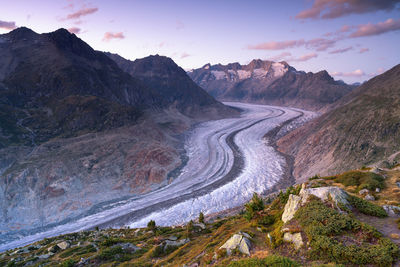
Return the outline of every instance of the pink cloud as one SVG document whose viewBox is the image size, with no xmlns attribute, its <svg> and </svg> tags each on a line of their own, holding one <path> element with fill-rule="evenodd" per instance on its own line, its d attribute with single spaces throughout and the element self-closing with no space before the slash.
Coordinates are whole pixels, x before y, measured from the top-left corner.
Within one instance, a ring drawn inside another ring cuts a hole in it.
<svg viewBox="0 0 400 267">
<path fill-rule="evenodd" d="M 329 52 L 329 54 L 333 54 L 344 53 L 353 49 L 353 47 L 351 46 L 346 48 L 341 49 L 337 49 Z"/>
<path fill-rule="evenodd" d="M 3 29 L 8 30 L 12 30 L 16 28 L 17 28 L 16 23 L 12 21 L 13 22 L 1 21 L 0 19 L 0 28 Z"/>
<path fill-rule="evenodd" d="M 251 50 L 280 50 L 297 47 L 305 46 L 310 49 L 314 49 L 317 51 L 324 51 L 328 49 L 329 48 L 334 46 L 337 40 L 322 38 L 317 38 L 306 41 L 302 39 L 298 40 L 280 41 L 275 41 L 267 42 L 255 45 L 249 45 L 247 48 Z"/>
<path fill-rule="evenodd" d="M 248 49 L 253 50 L 280 50 L 289 48 L 298 47 L 304 45 L 305 41 L 303 40 L 292 40 L 288 41 L 277 41 L 279 42 L 274 41 L 262 43 L 255 45 L 250 45 L 249 44 Z"/>
<path fill-rule="evenodd" d="M 329 74 L 333 76 L 348 77 L 359 77 L 367 75 L 365 73 L 365 72 L 360 69 L 356 69 L 358 70 L 355 70 L 351 72 L 333 72 Z"/>
<path fill-rule="evenodd" d="M 190 56 L 191 55 L 185 52 L 183 53 L 182 54 L 180 58 L 182 59 Z"/>
<path fill-rule="evenodd" d="M 379 35 L 387 32 L 400 30 L 400 19 L 396 20 L 390 18 L 390 19 L 387 20 L 383 22 L 380 22 L 376 24 L 368 23 L 369 24 L 359 25 L 357 26 L 357 30 L 351 34 L 350 33 L 350 37 L 361 37 L 366 36 Z"/>
<path fill-rule="evenodd" d="M 280 61 L 284 60 L 292 55 L 290 52 L 285 52 L 281 53 L 277 55 L 273 56 L 269 58 L 268 59 L 268 60 L 273 61 Z"/>
<path fill-rule="evenodd" d="M 369 48 L 361 48 L 359 51 L 360 54 L 364 53 L 369 51 Z"/>
<path fill-rule="evenodd" d="M 317 53 L 310 53 L 308 54 L 303 55 L 298 58 L 288 59 L 288 61 L 301 62 L 307 61 L 313 58 L 319 57 Z"/>
<path fill-rule="evenodd" d="M 81 29 L 77 27 L 70 27 L 72 28 L 68 28 L 68 30 L 70 33 L 79 34 L 81 31 Z"/>
<path fill-rule="evenodd" d="M 293 55 L 289 52 L 284 52 L 282 53 L 277 55 L 268 59 L 268 60 L 275 61 L 275 62 L 278 61 L 297 62 L 302 62 L 310 60 L 310 59 L 318 57 L 318 54 L 316 53 L 311 53 L 303 55 L 297 58 L 292 56 Z"/>
<path fill-rule="evenodd" d="M 87 8 L 85 7 L 73 13 L 67 15 L 66 19 L 68 20 L 72 20 L 79 19 L 84 16 L 86 16 L 97 12 L 99 9 L 95 7 L 93 8 Z"/>
<path fill-rule="evenodd" d="M 314 0 L 313 5 L 308 9 L 302 11 L 298 14 L 296 16 L 297 19 L 331 19 L 340 17 L 352 14 L 360 14 L 374 12 L 381 10 L 389 11 L 394 10 L 399 2 L 398 0 Z"/>
<path fill-rule="evenodd" d="M 124 39 L 125 37 L 123 33 L 124 32 L 107 32 L 104 34 L 103 41 L 109 41 L 113 39 Z"/>
</svg>

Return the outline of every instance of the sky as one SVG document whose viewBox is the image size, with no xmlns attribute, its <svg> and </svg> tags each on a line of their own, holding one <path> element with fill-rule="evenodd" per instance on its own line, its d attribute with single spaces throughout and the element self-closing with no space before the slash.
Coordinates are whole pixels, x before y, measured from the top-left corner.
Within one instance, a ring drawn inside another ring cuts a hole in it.
<svg viewBox="0 0 400 267">
<path fill-rule="evenodd" d="M 203 0 L 199 1 L 181 0 L 44 0 L 0 0 L 0 34 L 9 32 L 17 27 L 26 26 L 39 33 L 51 32 L 61 28 L 66 28 L 97 50 L 115 53 L 132 60 L 156 54 L 170 57 L 184 69 L 200 68 L 206 64 L 225 64 L 235 62 L 246 64 L 255 59 L 286 61 L 296 69 L 315 72 L 326 69 L 336 80 L 340 79 L 349 83 L 362 82 L 400 63 L 400 0 L 267 0 Z"/>
</svg>

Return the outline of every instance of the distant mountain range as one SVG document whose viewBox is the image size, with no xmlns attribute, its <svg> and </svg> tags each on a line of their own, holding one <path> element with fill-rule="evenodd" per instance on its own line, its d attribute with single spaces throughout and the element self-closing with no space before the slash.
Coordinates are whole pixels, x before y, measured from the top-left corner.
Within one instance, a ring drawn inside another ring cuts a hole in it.
<svg viewBox="0 0 400 267">
<path fill-rule="evenodd" d="M 290 133 L 279 141 L 280 150 L 295 156 L 295 176 L 302 179 L 318 174 L 323 175 L 328 175 L 368 165 L 372 165 L 388 167 L 400 163 L 400 64 L 390 70 L 369 80 L 334 104 L 335 108 L 300 128 Z"/>
<path fill-rule="evenodd" d="M 276 105 L 296 107 L 311 110 L 319 110 L 333 103 L 351 91 L 355 86 L 348 85 L 341 81 L 336 81 L 325 71 L 321 71 L 317 73 L 298 71 L 285 62 L 262 61 L 264 60 L 252 60 L 248 65 L 242 65 L 238 63 L 233 63 L 226 65 L 213 65 L 207 64 L 201 68 L 192 70 L 188 72 L 189 76 L 200 86 L 219 100 L 230 101 L 240 101 Z"/>
<path fill-rule="evenodd" d="M 176 137 L 194 123 L 203 120 L 237 115 L 237 111 L 227 107 L 215 100 L 189 78 L 186 73 L 169 58 L 155 56 L 135 61 L 133 76 L 123 70 L 103 52 L 96 51 L 78 37 L 64 29 L 49 33 L 38 34 L 27 28 L 20 28 L 0 36 L 0 233 L 4 231 L 35 228 L 78 216 L 102 202 L 134 194 L 144 193 L 168 183 L 168 174 L 182 164 L 180 153 L 181 143 Z"/>
</svg>

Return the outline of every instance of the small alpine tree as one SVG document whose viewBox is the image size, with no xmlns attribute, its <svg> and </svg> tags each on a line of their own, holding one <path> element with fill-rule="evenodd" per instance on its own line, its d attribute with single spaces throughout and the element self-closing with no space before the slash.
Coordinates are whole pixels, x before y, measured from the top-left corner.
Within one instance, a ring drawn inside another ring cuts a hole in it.
<svg viewBox="0 0 400 267">
<path fill-rule="evenodd" d="M 199 219 L 199 223 L 204 223 L 204 216 L 203 212 L 200 212 L 199 217 L 198 221 Z"/>
<path fill-rule="evenodd" d="M 156 224 L 154 220 L 150 220 L 147 225 L 147 227 L 148 229 L 153 231 L 154 230 L 156 229 Z"/>
</svg>

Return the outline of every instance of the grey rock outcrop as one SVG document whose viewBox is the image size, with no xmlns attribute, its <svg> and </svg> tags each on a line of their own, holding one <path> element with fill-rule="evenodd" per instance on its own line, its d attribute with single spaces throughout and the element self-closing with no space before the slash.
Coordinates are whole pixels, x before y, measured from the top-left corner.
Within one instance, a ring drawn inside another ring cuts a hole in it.
<svg viewBox="0 0 400 267">
<path fill-rule="evenodd" d="M 291 194 L 289 197 L 287 202 L 284 208 L 284 211 L 282 215 L 282 221 L 285 223 L 291 220 L 294 216 L 296 212 L 301 206 L 301 202 L 302 198 L 299 196 Z"/>
<path fill-rule="evenodd" d="M 237 234 L 235 234 L 223 244 L 220 248 L 221 249 L 225 249 L 227 250 L 227 254 L 230 255 L 232 251 L 232 250 L 237 249 L 242 253 L 248 255 L 250 255 L 250 251 L 251 247 L 250 236 L 246 233 L 240 232 Z"/>
<path fill-rule="evenodd" d="M 301 248 L 304 244 L 303 237 L 302 239 L 301 233 L 294 233 L 286 232 L 285 234 L 284 232 L 283 240 L 287 242 L 289 242 L 293 244 L 296 250 Z"/>
<path fill-rule="evenodd" d="M 388 215 L 392 217 L 396 217 L 400 215 L 400 207 L 392 205 L 384 205 L 382 206 L 385 211 L 386 211 Z"/>
</svg>

